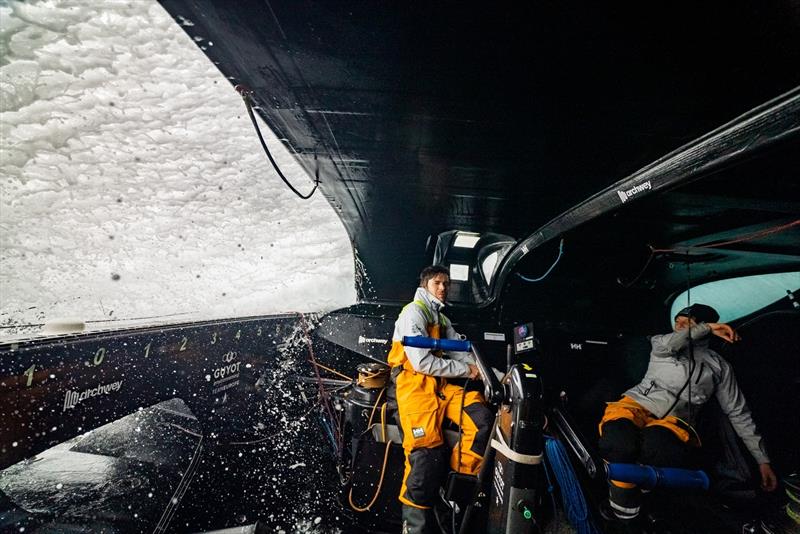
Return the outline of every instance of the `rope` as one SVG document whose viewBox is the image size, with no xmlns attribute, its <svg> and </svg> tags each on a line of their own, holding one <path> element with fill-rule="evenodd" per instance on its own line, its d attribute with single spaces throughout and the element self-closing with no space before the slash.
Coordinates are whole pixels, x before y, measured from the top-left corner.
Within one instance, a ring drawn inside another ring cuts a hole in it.
<svg viewBox="0 0 800 534">
<path fill-rule="evenodd" d="M 321 368 L 330 372 L 345 379 L 349 382 L 352 382 L 352 378 L 322 364 L 321 364 L 315 360 L 310 360 L 308 361 L 315 366 Z"/>
<path fill-rule="evenodd" d="M 385 388 L 380 391 L 380 392 L 371 411 L 367 426 L 368 431 L 371 426 L 373 417 L 375 413 L 377 407 L 386 389 Z"/>
<path fill-rule="evenodd" d="M 564 239 L 561 238 L 559 246 L 559 250 L 557 258 L 547 271 L 541 276 L 537 278 L 529 278 L 525 276 L 518 272 L 516 273 L 518 277 L 527 282 L 537 282 L 541 281 L 546 278 L 559 262 L 563 254 Z"/>
<path fill-rule="evenodd" d="M 353 490 L 352 485 L 348 495 L 348 500 L 351 507 L 354 510 L 358 512 L 364 512 L 369 511 L 376 501 L 380 493 L 385 475 L 389 452 L 392 443 L 389 439 L 387 442 L 385 431 L 386 425 L 385 421 L 386 403 L 383 403 L 381 410 L 381 426 L 383 439 L 386 441 L 383 463 L 380 476 L 376 490 L 370 502 L 364 507 L 360 507 L 354 503 L 352 495 Z"/>
<path fill-rule="evenodd" d="M 626 283 L 622 281 L 622 277 L 618 277 L 618 282 L 621 286 L 625 288 L 629 288 L 635 284 L 643 276 L 653 259 L 655 255 L 654 249 L 651 245 L 647 245 L 650 250 L 649 255 L 644 265 L 640 271 L 631 281 Z"/>
<path fill-rule="evenodd" d="M 722 242 L 696 246 L 686 248 L 693 249 L 701 249 L 712 248 L 749 241 L 755 239 L 784 231 L 795 226 L 800 225 L 800 219 L 788 223 L 749 234 L 746 234 L 742 237 Z M 679 249 L 653 249 L 653 253 L 666 252 L 679 252 L 683 250 Z"/>
<path fill-rule="evenodd" d="M 330 440 L 333 450 L 338 454 L 339 450 L 338 445 L 334 436 L 332 424 L 325 416 L 321 408 L 319 415 L 319 420 L 322 424 L 327 436 Z"/>
<path fill-rule="evenodd" d="M 555 487 L 552 482 L 550 474 L 550 470 L 548 467 L 548 462 L 546 461 L 542 463 L 544 470 L 547 482 L 547 491 L 550 496 L 551 501 L 553 509 L 553 515 L 555 516 L 557 512 L 557 506 L 555 498 Z M 547 439 L 546 435 L 544 439 Z"/>
<path fill-rule="evenodd" d="M 293 192 L 301 199 L 309 199 L 317 189 L 320 183 L 318 169 L 315 178 L 315 184 L 310 193 L 304 195 L 297 190 L 288 180 L 283 174 L 275 161 L 264 140 L 252 109 L 252 97 L 253 91 L 242 85 L 237 85 L 235 88 L 241 95 L 245 103 L 248 114 L 253 124 L 262 147 L 266 154 L 274 169 L 282 180 L 289 188 Z"/>
<path fill-rule="evenodd" d="M 692 421 L 692 375 L 696 366 L 696 363 L 694 355 L 694 344 L 691 331 L 692 325 L 692 321 L 690 318 L 688 329 L 689 367 L 687 380 L 688 384 L 688 419 Z M 687 306 L 691 306 L 691 274 L 689 257 L 687 253 L 686 263 L 687 289 Z M 675 402 L 680 398 L 680 391 Z"/>
<path fill-rule="evenodd" d="M 381 431 L 382 439 L 385 443 L 387 441 L 386 428 L 386 424 L 385 420 L 387 404 L 389 403 L 384 403 L 381 408 Z"/>
<path fill-rule="evenodd" d="M 376 501 L 380 493 L 385 474 L 389 452 L 392 442 L 388 441 L 386 444 L 382 468 L 377 488 L 370 502 L 364 507 L 360 507 L 353 502 L 352 494 L 353 490 L 352 485 L 348 496 L 348 500 L 351 507 L 358 512 L 364 512 L 369 511 Z"/>
<path fill-rule="evenodd" d="M 182 500 L 197 470 L 203 450 L 203 436 L 200 436 L 189 465 L 183 475 L 162 515 L 153 531 L 153 534 L 162 534 L 166 532 L 173 518 L 178 506 Z"/>
<path fill-rule="evenodd" d="M 702 442 L 700 437 L 697 431 L 693 426 L 683 419 L 673 415 L 674 418 L 685 426 L 687 431 L 696 441 L 697 447 L 702 447 Z"/>
<path fill-rule="evenodd" d="M 562 501 L 568 519 L 571 525 L 577 530 L 578 534 L 601 534 L 590 519 L 586 501 L 564 446 L 558 440 L 545 436 L 545 451 L 556 479 L 561 489 Z"/>
<path fill-rule="evenodd" d="M 633 286 L 643 275 L 649 266 L 652 260 L 657 253 L 681 252 L 685 253 L 691 250 L 702 249 L 711 249 L 722 246 L 744 242 L 763 237 L 784 231 L 800 224 L 800 219 L 786 224 L 773 227 L 749 234 L 746 234 L 738 238 L 722 242 L 703 245 L 686 247 L 681 249 L 669 248 L 657 249 L 650 245 L 647 245 L 650 250 L 650 253 L 643 267 L 640 271 L 631 281 L 626 283 L 619 280 L 620 285 L 626 288 Z"/>
<path fill-rule="evenodd" d="M 336 419 L 334 415 L 328 395 L 321 381 L 321 377 L 319 371 L 320 364 L 316 361 L 307 321 L 305 315 L 301 313 L 300 315 L 305 332 L 309 354 L 309 361 L 313 364 L 316 378 L 318 381 L 318 389 L 320 401 L 328 415 L 330 423 L 330 429 L 333 433 L 337 454 L 341 451 L 343 444 L 341 429 L 333 426 Z"/>
<path fill-rule="evenodd" d="M 182 426 L 175 423 L 168 422 L 167 425 L 170 426 L 174 427 L 182 431 L 187 434 L 191 435 L 195 437 L 202 438 L 203 436 L 202 434 L 189 430 Z"/>
<path fill-rule="evenodd" d="M 389 374 L 389 367 L 372 372 L 364 372 L 359 370 L 357 381 L 357 385 L 369 389 L 375 389 L 384 387 L 387 385 Z"/>
</svg>

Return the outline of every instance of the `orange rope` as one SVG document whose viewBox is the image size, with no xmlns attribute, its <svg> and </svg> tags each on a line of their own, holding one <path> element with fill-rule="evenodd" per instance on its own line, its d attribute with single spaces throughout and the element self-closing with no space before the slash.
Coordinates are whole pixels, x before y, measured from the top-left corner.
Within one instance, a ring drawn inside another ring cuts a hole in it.
<svg viewBox="0 0 800 534">
<path fill-rule="evenodd" d="M 650 253 L 646 261 L 644 266 L 637 275 L 629 282 L 619 282 L 624 287 L 629 288 L 640 279 L 649 266 L 656 253 L 683 252 L 693 249 L 711 249 L 723 246 L 752 240 L 758 238 L 781 232 L 800 224 L 800 220 L 796 220 L 792 222 L 745 235 L 739 238 L 723 242 L 694 246 L 689 246 L 678 249 L 673 248 L 661 249 L 657 249 L 649 245 Z"/>
<path fill-rule="evenodd" d="M 318 367 L 328 371 L 341 377 L 349 381 L 352 381 L 352 378 L 337 371 L 317 362 L 316 360 L 309 360 L 312 364 Z"/>
<path fill-rule="evenodd" d="M 380 392 L 373 407 L 368 421 L 367 428 L 368 429 L 370 428 L 375 411 L 379 403 L 381 398 L 385 392 L 385 388 L 380 391 Z"/>
<path fill-rule="evenodd" d="M 388 461 L 388 455 L 392 442 L 388 441 L 386 445 L 381 473 L 377 488 L 370 502 L 363 508 L 356 505 L 353 501 L 352 495 L 353 489 L 351 486 L 348 498 L 350 506 L 357 512 L 362 512 L 369 511 L 376 501 L 380 493 L 385 474 L 386 468 Z"/>
<path fill-rule="evenodd" d="M 686 247 L 687 249 L 692 248 L 697 249 L 712 248 L 743 242 L 781 232 L 795 226 L 800 225 L 800 219 L 780 226 L 770 228 L 749 234 L 747 234 L 737 239 L 704 245 Z M 652 249 L 652 253 L 665 252 L 673 252 L 680 251 L 683 249 Z"/>
<path fill-rule="evenodd" d="M 380 493 L 382 486 L 388 461 L 388 456 L 392 441 L 386 439 L 386 429 L 385 416 L 387 403 L 383 403 L 381 410 L 381 414 L 382 436 L 384 441 L 386 441 L 386 445 L 380 478 L 375 493 L 367 506 L 363 507 L 363 508 L 356 505 L 353 501 L 352 494 L 353 488 L 351 487 L 348 497 L 349 504 L 355 511 L 360 512 L 369 511 L 376 501 Z M 372 415 L 370 418 L 370 423 L 371 421 Z"/>
</svg>

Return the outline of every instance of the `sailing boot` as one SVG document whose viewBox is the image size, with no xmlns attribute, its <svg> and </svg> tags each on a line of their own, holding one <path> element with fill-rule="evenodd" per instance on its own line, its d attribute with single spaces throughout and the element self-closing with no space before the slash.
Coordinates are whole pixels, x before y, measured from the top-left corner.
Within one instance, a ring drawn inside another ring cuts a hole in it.
<svg viewBox="0 0 800 534">
<path fill-rule="evenodd" d="M 630 521 L 636 519 L 639 515 L 641 504 L 641 493 L 638 487 L 632 484 L 614 481 L 609 481 L 609 504 L 614 516 L 618 519 Z"/>
<path fill-rule="evenodd" d="M 423 509 L 403 504 L 402 507 L 402 534 L 439 534 L 439 530 L 433 509 Z"/>
</svg>

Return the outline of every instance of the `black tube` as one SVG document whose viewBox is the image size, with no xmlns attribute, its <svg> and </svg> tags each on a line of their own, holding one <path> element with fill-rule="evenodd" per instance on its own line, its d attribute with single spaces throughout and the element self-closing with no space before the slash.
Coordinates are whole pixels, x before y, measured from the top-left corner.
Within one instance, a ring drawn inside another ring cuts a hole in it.
<svg viewBox="0 0 800 534">
<path fill-rule="evenodd" d="M 480 472 L 478 474 L 478 481 L 471 502 L 465 510 L 461 523 L 459 534 L 469 534 L 469 528 L 476 503 L 482 490 L 486 483 L 488 477 L 494 472 L 493 468 L 494 464 L 495 450 L 492 446 L 492 438 L 496 432 L 499 419 L 499 414 L 498 414 L 491 429 L 490 438 L 487 444 L 484 454 Z"/>
</svg>

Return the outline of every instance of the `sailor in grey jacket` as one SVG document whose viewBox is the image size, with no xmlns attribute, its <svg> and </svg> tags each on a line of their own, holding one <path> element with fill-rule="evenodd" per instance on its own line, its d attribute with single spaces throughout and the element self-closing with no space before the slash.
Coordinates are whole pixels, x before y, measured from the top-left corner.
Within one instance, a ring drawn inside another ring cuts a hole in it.
<svg viewBox="0 0 800 534">
<path fill-rule="evenodd" d="M 686 462 L 688 444 L 700 444 L 692 438 L 694 419 L 701 407 L 714 395 L 721 408 L 759 466 L 762 489 L 772 492 L 777 486 L 777 479 L 771 467 L 763 442 L 729 363 L 708 347 L 710 336 L 714 335 L 729 343 L 738 342 L 739 336 L 729 325 L 716 322 L 720 317 L 712 307 L 695 303 L 677 313 L 673 333 L 652 336 L 649 366 L 642 381 L 625 392 L 619 401 L 608 403 L 599 427 L 600 437 L 598 445 L 604 458 L 610 462 L 635 463 L 679 467 Z M 614 516 L 626 520 L 635 518 L 640 512 L 640 493 L 633 484 L 611 480 L 609 486 L 609 505 Z"/>
<path fill-rule="evenodd" d="M 723 323 L 707 322 L 696 323 L 693 317 L 687 316 L 692 310 L 688 308 L 678 313 L 675 319 L 675 330 L 667 334 L 654 336 L 650 339 L 652 347 L 648 369 L 642 381 L 624 393 L 659 419 L 672 415 L 692 425 L 700 407 L 714 396 L 748 450 L 759 465 L 769 465 L 769 458 L 765 449 L 763 439 L 758 432 L 745 399 L 736 381 L 731 365 L 717 353 L 709 348 L 710 335 L 714 335 L 730 343 L 738 341 L 740 336 L 728 325 Z M 762 481 L 766 489 L 773 484 L 774 474 L 765 477 L 762 468 Z"/>
</svg>

